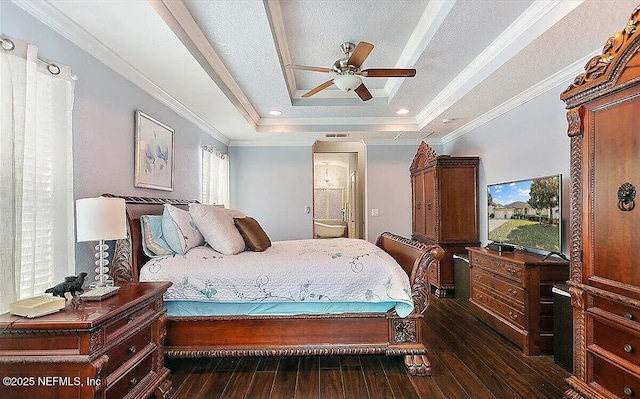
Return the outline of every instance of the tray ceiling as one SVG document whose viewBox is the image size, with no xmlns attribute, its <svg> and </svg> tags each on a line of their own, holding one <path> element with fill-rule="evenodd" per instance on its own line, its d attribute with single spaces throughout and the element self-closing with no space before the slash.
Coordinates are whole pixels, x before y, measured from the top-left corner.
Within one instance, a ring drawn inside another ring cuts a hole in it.
<svg viewBox="0 0 640 399">
<path fill-rule="evenodd" d="M 434 144 L 444 143 L 578 74 L 589 58 L 599 52 L 607 37 L 621 29 L 636 5 L 634 1 L 432 0 L 251 0 L 79 1 L 55 0 L 34 2 L 15 1 L 20 6 L 222 142 L 232 145 L 277 145 L 308 144 L 328 136 L 343 136 L 331 140 L 364 140 L 370 143 L 412 143 L 424 139 Z M 334 77 L 330 74 L 286 68 L 287 63 L 328 68 L 342 56 L 340 43 L 366 41 L 375 46 L 362 68 L 416 68 L 415 78 L 362 78 L 374 98 L 363 103 L 353 92 L 346 93 L 333 86 L 307 99 L 300 95 Z M 395 113 L 402 108 L 409 110 L 404 116 Z"/>
</svg>

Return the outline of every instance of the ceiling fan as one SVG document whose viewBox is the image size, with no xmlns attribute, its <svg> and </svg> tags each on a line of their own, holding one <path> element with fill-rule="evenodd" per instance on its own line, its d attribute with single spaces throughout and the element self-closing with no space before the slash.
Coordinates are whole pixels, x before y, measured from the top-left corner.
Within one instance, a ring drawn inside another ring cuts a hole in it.
<svg viewBox="0 0 640 399">
<path fill-rule="evenodd" d="M 354 91 L 363 101 L 368 101 L 373 97 L 362 81 L 361 76 L 375 78 L 412 77 L 416 74 L 416 69 L 381 68 L 361 70 L 361 66 L 365 60 L 374 48 L 372 44 L 365 42 L 359 42 L 357 46 L 350 42 L 346 42 L 339 46 L 345 56 L 335 62 L 331 68 L 327 68 L 290 64 L 285 67 L 289 68 L 317 72 L 337 74 L 336 78 L 327 81 L 313 89 L 302 95 L 303 98 L 308 98 L 334 84 L 340 89 L 346 92 Z"/>
</svg>

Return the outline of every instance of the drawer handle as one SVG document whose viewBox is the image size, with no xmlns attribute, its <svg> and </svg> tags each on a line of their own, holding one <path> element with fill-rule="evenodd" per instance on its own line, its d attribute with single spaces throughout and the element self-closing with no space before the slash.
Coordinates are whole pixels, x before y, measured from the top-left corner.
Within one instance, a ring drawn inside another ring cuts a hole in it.
<svg viewBox="0 0 640 399">
<path fill-rule="evenodd" d="M 128 350 L 131 354 L 135 354 L 137 350 L 135 346 L 132 346 L 128 348 Z"/>
<path fill-rule="evenodd" d="M 476 297 L 481 300 L 485 297 L 481 294 L 476 294 Z"/>
<path fill-rule="evenodd" d="M 475 277 L 477 281 L 481 281 L 482 280 L 482 276 L 480 275 L 476 275 Z"/>
<path fill-rule="evenodd" d="M 136 385 L 138 381 L 136 377 L 133 377 L 130 381 L 131 385 Z"/>
<path fill-rule="evenodd" d="M 507 268 L 506 271 L 512 275 L 515 276 L 517 272 L 517 270 L 513 268 Z"/>
<path fill-rule="evenodd" d="M 511 319 L 516 320 L 517 320 L 518 316 L 517 314 L 511 311 L 509 311 L 509 315 Z"/>
<path fill-rule="evenodd" d="M 624 318 L 628 320 L 633 320 L 633 315 L 631 313 L 627 312 L 625 313 L 624 314 Z"/>
<path fill-rule="evenodd" d="M 431 201 L 428 201 L 426 202 L 427 210 L 431 210 L 432 209 L 432 205 Z"/>
<path fill-rule="evenodd" d="M 514 289 L 510 289 L 509 287 L 508 292 L 514 296 L 518 295 L 517 294 L 517 291 Z"/>
<path fill-rule="evenodd" d="M 633 391 L 632 389 L 628 387 L 624 387 L 623 391 L 627 396 L 631 396 L 633 395 Z"/>
<path fill-rule="evenodd" d="M 131 315 L 128 317 L 128 322 L 133 322 L 135 320 L 135 316 Z"/>
<path fill-rule="evenodd" d="M 629 344 L 625 344 L 623 348 L 625 352 L 630 353 L 633 351 L 633 347 Z"/>
</svg>

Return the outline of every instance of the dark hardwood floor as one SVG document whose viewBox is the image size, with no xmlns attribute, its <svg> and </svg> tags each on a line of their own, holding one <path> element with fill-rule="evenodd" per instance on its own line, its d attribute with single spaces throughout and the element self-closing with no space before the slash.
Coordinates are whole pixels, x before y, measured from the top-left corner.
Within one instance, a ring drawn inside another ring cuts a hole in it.
<svg viewBox="0 0 640 399">
<path fill-rule="evenodd" d="M 446 398 L 500 399 L 513 398 L 534 399 L 561 398 L 566 388 L 565 380 L 570 374 L 553 363 L 553 357 L 548 355 L 529 357 L 523 355 L 518 348 L 469 314 L 467 308 L 453 299 L 439 299 L 432 296 L 431 304 L 425 313 L 423 325 L 423 337 L 433 369 L 433 375 L 429 377 L 412 377 L 407 373 L 401 357 L 370 356 L 194 359 L 167 359 L 176 399 L 245 398 L 253 399 L 264 398 L 278 399 L 282 398 L 303 399 L 326 398 L 362 399 L 369 398 Z"/>
</svg>

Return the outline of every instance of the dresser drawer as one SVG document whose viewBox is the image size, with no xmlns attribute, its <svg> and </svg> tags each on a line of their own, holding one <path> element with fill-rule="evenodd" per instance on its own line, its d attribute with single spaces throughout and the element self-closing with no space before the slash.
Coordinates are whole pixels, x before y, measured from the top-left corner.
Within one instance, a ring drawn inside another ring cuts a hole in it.
<svg viewBox="0 0 640 399">
<path fill-rule="evenodd" d="M 524 314 L 523 312 L 508 305 L 496 297 L 496 294 L 489 293 L 488 291 L 483 290 L 477 286 L 472 286 L 472 299 L 476 302 L 500 315 L 513 324 L 516 324 L 523 328 L 525 321 Z"/>
<path fill-rule="evenodd" d="M 135 389 L 148 374 L 153 373 L 153 364 L 154 352 L 150 352 L 138 363 L 107 389 L 106 394 L 106 399 L 122 399 L 131 391 Z"/>
<path fill-rule="evenodd" d="M 615 366 L 597 356 L 592 355 L 593 375 L 593 382 L 603 387 L 620 398 L 636 398 L 640 393 L 640 380 L 625 370 Z"/>
<path fill-rule="evenodd" d="M 106 353 L 108 354 L 109 360 L 106 369 L 106 375 L 109 375 L 138 353 L 148 344 L 152 341 L 152 326 L 149 325 L 122 342 Z"/>
<path fill-rule="evenodd" d="M 471 256 L 470 262 L 473 267 L 478 267 L 489 271 L 494 272 L 507 278 L 521 283 L 523 271 L 521 266 L 512 262 L 508 262 L 500 259 L 495 259 L 488 256 L 484 256 L 471 252 L 470 256 Z"/>
<path fill-rule="evenodd" d="M 640 323 L 640 310 L 632 306 L 629 306 L 624 304 L 599 297 L 595 296 L 593 298 L 593 307 L 597 308 L 616 316 L 624 318 L 624 319 L 638 323 Z M 636 327 L 640 330 L 640 324 Z"/>
<path fill-rule="evenodd" d="M 519 310 L 524 311 L 524 289 L 520 286 L 511 281 L 484 271 L 475 267 L 471 272 L 472 274 L 473 284 L 479 284 L 496 291 L 510 300 Z"/>
<path fill-rule="evenodd" d="M 125 333 L 134 326 L 138 326 L 146 320 L 151 318 L 157 313 L 154 309 L 154 302 L 151 302 L 138 309 L 127 316 L 119 319 L 114 322 L 109 324 L 106 328 L 107 342 L 111 341 L 115 337 Z"/>
<path fill-rule="evenodd" d="M 593 343 L 609 352 L 635 364 L 640 364 L 640 338 L 624 329 L 613 327 L 608 324 L 592 318 L 593 330 Z"/>
</svg>

